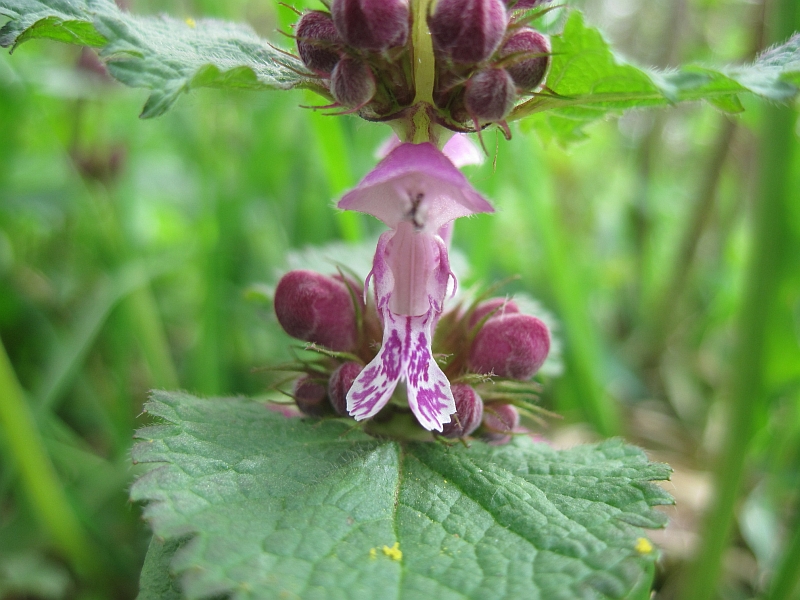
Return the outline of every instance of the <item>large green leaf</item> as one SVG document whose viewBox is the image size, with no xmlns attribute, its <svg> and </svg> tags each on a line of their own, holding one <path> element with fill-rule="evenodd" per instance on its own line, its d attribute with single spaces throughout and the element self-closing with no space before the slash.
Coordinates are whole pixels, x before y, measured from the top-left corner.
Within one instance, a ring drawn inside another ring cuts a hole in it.
<svg viewBox="0 0 800 600">
<path fill-rule="evenodd" d="M 256 35 L 248 26 L 209 19 L 182 21 L 165 16 L 142 17 L 120 10 L 112 0 L 50 0 L 46 3 L 38 0 L 0 0 L 0 13 L 12 18 L 0 32 L 0 45 L 15 47 L 28 39 L 49 38 L 64 42 L 101 47 L 100 52 L 113 76 L 127 85 L 149 89 L 151 93 L 142 113 L 143 117 L 158 116 L 168 109 L 182 93 L 194 87 L 209 87 L 251 89 L 288 89 L 301 85 L 313 85 L 300 61 L 280 51 Z"/>
<path fill-rule="evenodd" d="M 101 56 L 107 60 L 110 73 L 126 85 L 151 89 L 151 94 L 142 113 L 143 117 L 158 116 L 167 110 L 181 94 L 193 87 L 209 87 L 251 89 L 289 89 L 303 83 L 305 68 L 300 61 L 282 53 L 254 33 L 248 26 L 209 19 L 188 22 L 166 17 L 137 17 L 124 13 L 106 0 L 94 0 L 97 7 L 95 22 L 97 28 L 110 42 L 102 49 Z"/>
<path fill-rule="evenodd" d="M 29 39 L 46 38 L 68 43 L 91 46 L 104 46 L 107 40 L 92 27 L 90 14 L 86 0 L 1 0 L 0 5 L 0 14 L 12 18 L 0 31 L 0 46 L 5 47 L 11 46 L 15 47 Z"/>
<path fill-rule="evenodd" d="M 173 557 L 170 570 L 178 574 L 184 594 L 191 598 L 230 593 L 237 598 L 477 598 L 624 598 L 647 587 L 655 558 L 639 527 L 663 527 L 666 517 L 651 507 L 672 502 L 669 495 L 650 481 L 668 478 L 669 466 L 649 463 L 643 452 L 618 440 L 561 451 L 523 436 L 508 446 L 492 447 L 476 442 L 469 448 L 428 443 L 404 443 L 367 437 L 344 420 L 320 421 L 287 418 L 257 403 L 241 399 L 201 400 L 182 393 L 156 392 L 146 408 L 161 423 L 141 430 L 133 454 L 136 462 L 161 463 L 133 484 L 132 499 L 146 502 L 145 514 L 157 536 L 168 540 L 193 536 Z"/>
<path fill-rule="evenodd" d="M 752 64 L 718 69 L 695 65 L 686 66 L 670 71 L 658 71 L 634 66 L 617 57 L 599 30 L 586 26 L 581 12 L 573 11 L 567 21 L 563 33 L 552 38 L 552 65 L 546 81 L 547 88 L 553 92 L 536 96 L 515 108 L 509 120 L 516 120 L 540 113 L 533 121 L 534 127 L 548 138 L 554 138 L 563 143 L 583 138 L 586 125 L 608 114 L 635 107 L 661 106 L 682 101 L 707 100 L 724 111 L 735 112 L 742 110 L 737 94 L 750 93 L 775 101 L 785 101 L 795 96 L 800 85 L 800 34 L 796 35 L 783 45 L 766 52 Z"/>
</svg>

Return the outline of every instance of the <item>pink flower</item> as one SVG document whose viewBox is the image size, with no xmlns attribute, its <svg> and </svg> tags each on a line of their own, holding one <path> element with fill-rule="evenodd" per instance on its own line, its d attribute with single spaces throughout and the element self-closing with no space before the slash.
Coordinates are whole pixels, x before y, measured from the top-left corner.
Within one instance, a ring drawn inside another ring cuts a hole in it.
<svg viewBox="0 0 800 600">
<path fill-rule="evenodd" d="M 450 269 L 447 246 L 439 233 L 456 218 L 483 212 L 493 212 L 492 206 L 476 192 L 452 162 L 431 143 L 415 144 L 404 143 L 398 146 L 350 192 L 339 203 L 339 208 L 371 214 L 392 228 L 380 236 L 368 282 L 374 277 L 376 304 L 384 329 L 382 348 L 356 379 L 347 395 L 347 410 L 357 421 L 372 417 L 388 403 L 398 383 L 402 380 L 406 382 L 409 405 L 420 424 L 427 429 L 441 431 L 456 409 L 449 381 L 432 356 L 431 343 L 435 324 L 442 311 L 451 277 L 455 288 L 455 276 Z"/>
</svg>

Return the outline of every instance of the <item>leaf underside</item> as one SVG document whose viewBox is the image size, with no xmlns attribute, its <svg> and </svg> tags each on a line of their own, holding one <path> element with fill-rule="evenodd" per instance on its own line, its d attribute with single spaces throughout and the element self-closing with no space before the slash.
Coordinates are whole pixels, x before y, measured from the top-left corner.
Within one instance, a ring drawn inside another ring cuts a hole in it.
<svg viewBox="0 0 800 600">
<path fill-rule="evenodd" d="M 663 527 L 667 518 L 653 506 L 673 503 L 671 497 L 651 481 L 667 479 L 670 467 L 649 462 L 642 451 L 617 440 L 561 451 L 523 436 L 508 446 L 493 447 L 477 442 L 470 447 L 378 440 L 352 429 L 352 421 L 290 419 L 246 399 L 198 399 L 183 393 L 155 392 L 146 410 L 161 423 L 140 430 L 132 455 L 137 463 L 160 463 L 132 485 L 132 499 L 146 503 L 145 515 L 159 541 L 192 538 L 171 556 L 157 540 L 147 577 L 161 579 L 167 563 L 187 598 L 203 598 L 226 593 L 235 598 L 438 598 L 527 598 L 531 599 L 624 598 L 650 584 L 655 554 L 636 551 L 642 527 Z M 147 598 L 148 581 L 143 581 L 142 599 Z M 397 542 L 402 558 L 391 551 Z"/>
<path fill-rule="evenodd" d="M 723 111 L 734 113 L 743 111 L 738 95 L 753 94 L 772 101 L 785 102 L 796 96 L 800 83 L 800 33 L 794 36 L 784 44 L 765 52 L 753 64 L 719 68 L 691 65 L 668 71 L 641 68 L 628 63 L 616 56 L 600 31 L 587 26 L 580 11 L 573 11 L 567 21 L 563 33 L 552 38 L 552 61 L 544 92 L 517 106 L 508 119 L 515 120 L 537 115 L 531 122 L 534 128 L 546 138 L 566 143 L 583 139 L 585 126 L 611 113 L 617 113 L 630 108 L 663 106 L 685 101 L 706 100 Z"/>
<path fill-rule="evenodd" d="M 29 39 L 46 38 L 69 43 L 97 47 L 112 76 L 127 85 L 151 90 L 141 116 L 145 118 L 161 115 L 171 107 L 181 94 L 195 87 L 211 87 L 259 90 L 274 89 L 288 89 L 311 83 L 307 71 L 300 61 L 281 52 L 259 37 L 248 26 L 210 19 L 180 20 L 165 16 L 141 17 L 120 10 L 112 0 L 0 0 L 0 14 L 12 18 L 0 31 L 0 45 L 14 48 Z"/>
</svg>

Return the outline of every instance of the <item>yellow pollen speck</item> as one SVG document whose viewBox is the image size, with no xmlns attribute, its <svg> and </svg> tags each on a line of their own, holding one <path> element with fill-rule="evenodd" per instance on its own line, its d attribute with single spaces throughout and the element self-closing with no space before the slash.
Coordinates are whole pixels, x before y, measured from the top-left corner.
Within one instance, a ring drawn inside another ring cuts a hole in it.
<svg viewBox="0 0 800 600">
<path fill-rule="evenodd" d="M 402 558 L 402 552 L 399 548 L 399 542 L 395 542 L 393 546 L 390 549 L 388 546 L 384 545 L 382 550 L 385 555 L 391 558 L 396 561 L 400 561 Z"/>
<path fill-rule="evenodd" d="M 635 549 L 638 553 L 643 554 L 648 554 L 653 551 L 653 547 L 651 542 L 645 538 L 641 537 L 636 540 Z"/>
<path fill-rule="evenodd" d="M 371 548 L 369 552 L 369 554 L 371 559 L 375 559 L 377 556 L 377 549 L 375 548 Z"/>
<path fill-rule="evenodd" d="M 196 23 L 194 19 L 190 17 L 185 19 L 185 23 L 191 28 L 195 28 L 196 27 Z"/>
</svg>

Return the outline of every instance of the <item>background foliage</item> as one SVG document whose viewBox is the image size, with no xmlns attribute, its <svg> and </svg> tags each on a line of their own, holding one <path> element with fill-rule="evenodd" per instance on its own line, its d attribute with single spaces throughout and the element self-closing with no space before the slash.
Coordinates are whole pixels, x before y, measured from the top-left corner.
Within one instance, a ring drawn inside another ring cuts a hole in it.
<svg viewBox="0 0 800 600">
<path fill-rule="evenodd" d="M 128 496 L 131 436 L 149 388 L 185 389 L 200 395 L 264 395 L 267 379 L 252 367 L 282 360 L 289 340 L 278 327 L 258 284 L 271 281 L 290 250 L 337 240 L 360 241 L 380 231 L 370 219 L 334 213 L 330 202 L 374 165 L 374 150 L 389 131 L 351 118 L 331 119 L 295 107 L 316 101 L 305 91 L 265 94 L 195 91 L 159 120 L 137 120 L 147 94 L 114 84 L 99 74 L 90 51 L 37 41 L 0 56 L 0 334 L 13 371 L 0 364 L 0 395 L 9 396 L 19 381 L 35 416 L 25 458 L 45 467 L 28 482 L 8 458 L 10 443 L 0 446 L 0 598 L 133 598 L 149 536 Z M 678 499 L 668 530 L 655 540 L 664 551 L 657 575 L 658 598 L 685 598 L 681 589 L 710 590 L 720 564 L 719 598 L 790 597 L 800 550 L 800 267 L 800 161 L 797 112 L 743 99 L 748 111 L 734 118 L 701 104 L 629 114 L 589 126 L 589 139 L 567 151 L 517 127 L 512 142 L 497 142 L 497 160 L 470 170 L 471 179 L 497 204 L 500 214 L 459 223 L 454 243 L 470 260 L 468 283 L 521 275 L 507 290 L 531 292 L 559 317 L 566 372 L 546 390 L 545 403 L 566 418 L 542 433 L 563 445 L 620 434 L 677 469 L 669 489 Z M 664 67 L 687 62 L 738 62 L 769 43 L 766 25 L 781 6 L 733 0 L 614 1 L 574 1 L 633 61 Z M 270 2 L 132 1 L 136 13 L 245 20 L 273 41 L 295 16 Z M 799 29 L 798 16 L 782 16 L 784 26 Z M 20 432 L 5 427 L 0 435 L 7 443 Z M 733 516 L 731 536 L 722 535 Z"/>
</svg>

